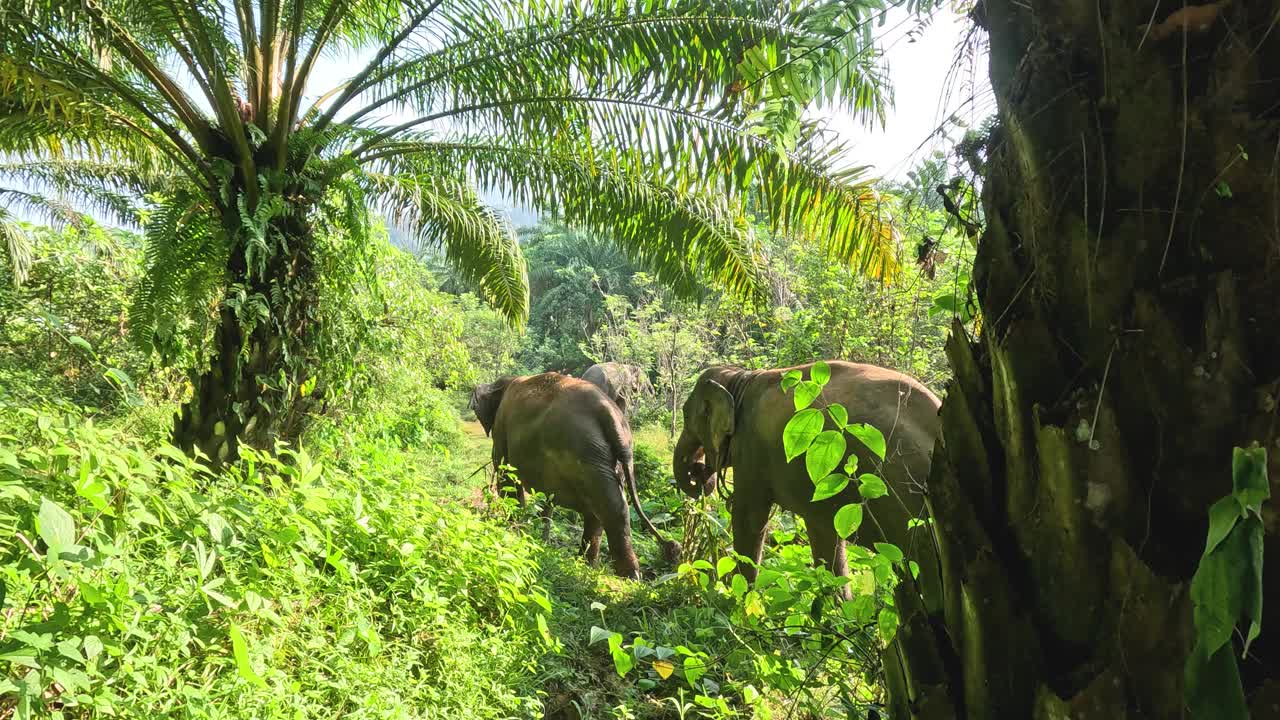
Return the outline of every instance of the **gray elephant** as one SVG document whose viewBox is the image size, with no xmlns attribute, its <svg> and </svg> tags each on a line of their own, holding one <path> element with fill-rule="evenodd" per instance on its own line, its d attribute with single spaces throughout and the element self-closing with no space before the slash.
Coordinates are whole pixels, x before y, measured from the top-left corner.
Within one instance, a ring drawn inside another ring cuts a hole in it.
<svg viewBox="0 0 1280 720">
<path fill-rule="evenodd" d="M 619 409 L 593 384 L 556 373 L 507 378 L 474 389 L 469 405 L 493 442 L 492 457 L 495 469 L 504 464 L 514 467 L 520 484 L 514 490 L 523 504 L 526 487 L 548 494 L 554 503 L 576 510 L 583 516 L 584 528 L 579 552 L 593 565 L 598 561 L 601 532 L 606 532 L 616 574 L 626 577 L 639 578 L 639 566 L 631 544 L 628 492 L 645 528 L 658 539 L 668 562 L 678 561 L 680 545 L 663 538 L 641 509 L 635 483 L 630 426 Z"/>
<path fill-rule="evenodd" d="M 583 373 L 582 379 L 595 384 L 621 409 L 626 416 L 630 417 L 634 410 L 635 402 L 641 395 L 652 395 L 654 391 L 647 375 L 642 368 L 634 365 L 612 362 L 594 364 Z"/>
<path fill-rule="evenodd" d="M 796 368 L 809 378 L 812 364 L 794 368 L 754 371 L 722 366 L 704 370 L 683 407 L 684 429 L 672 453 L 675 484 L 691 497 L 713 494 L 719 474 L 734 467 L 734 486 L 731 498 L 732 532 L 735 552 L 759 563 L 771 509 L 775 503 L 805 519 L 815 563 L 822 562 L 837 576 L 848 575 L 845 542 L 834 532 L 834 515 L 841 506 L 860 499 L 854 482 L 836 497 L 812 503 L 813 487 L 802 456 L 787 463 L 783 445 L 783 430 L 795 412 L 793 396 L 780 387 L 784 373 Z M 921 592 L 930 607 L 940 600 L 934 549 L 923 530 L 908 531 L 908 520 L 925 515 L 924 491 L 938 423 L 939 399 L 917 380 L 899 372 L 869 365 L 829 360 L 830 379 L 814 407 L 840 402 L 847 409 L 849 422 L 871 424 L 885 435 L 887 450 L 883 463 L 857 440 L 849 442 L 863 472 L 876 472 L 889 487 L 889 495 L 868 501 L 865 519 L 856 537 L 860 544 L 869 547 L 875 542 L 894 542 L 921 565 Z M 739 570 L 749 582 L 754 581 L 757 568 L 742 562 Z M 826 429 L 835 429 L 828 417 Z"/>
</svg>

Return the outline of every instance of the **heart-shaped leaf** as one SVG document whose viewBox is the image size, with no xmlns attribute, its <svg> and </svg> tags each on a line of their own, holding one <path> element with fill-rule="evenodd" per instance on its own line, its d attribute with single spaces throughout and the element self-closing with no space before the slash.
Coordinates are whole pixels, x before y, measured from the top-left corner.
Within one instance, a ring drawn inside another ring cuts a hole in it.
<svg viewBox="0 0 1280 720">
<path fill-rule="evenodd" d="M 816 482 L 830 474 L 838 467 L 844 456 L 847 446 L 844 434 L 840 431 L 833 430 L 821 432 L 813 441 L 806 454 L 806 467 L 811 481 Z"/>
<path fill-rule="evenodd" d="M 821 394 L 821 386 L 812 381 L 802 381 L 796 386 L 794 394 L 794 404 L 797 411 L 807 408 Z"/>
<path fill-rule="evenodd" d="M 882 460 L 885 458 L 886 450 L 886 442 L 882 433 L 876 428 L 870 425 L 858 423 L 847 426 L 845 429 L 865 445 Z"/>
<path fill-rule="evenodd" d="M 823 414 L 817 409 L 806 409 L 794 415 L 788 422 L 784 429 L 783 434 L 784 449 L 788 463 L 808 450 L 814 439 L 821 433 L 824 422 Z"/>
<path fill-rule="evenodd" d="M 859 494 L 866 500 L 874 499 L 888 495 L 887 487 L 881 478 L 867 472 L 859 477 Z"/>
<path fill-rule="evenodd" d="M 850 481 L 849 477 L 842 474 L 830 474 L 816 484 L 814 493 L 812 497 L 812 502 L 818 502 L 833 497 L 843 491 Z"/>
<path fill-rule="evenodd" d="M 824 386 L 829 382 L 830 376 L 830 367 L 825 361 L 818 361 L 812 366 L 811 373 L 811 380 L 820 386 Z"/>
<path fill-rule="evenodd" d="M 853 503 L 841 507 L 837 512 L 834 518 L 834 527 L 841 538 L 846 539 L 859 528 L 863 519 L 863 508 L 861 504 Z"/>
</svg>

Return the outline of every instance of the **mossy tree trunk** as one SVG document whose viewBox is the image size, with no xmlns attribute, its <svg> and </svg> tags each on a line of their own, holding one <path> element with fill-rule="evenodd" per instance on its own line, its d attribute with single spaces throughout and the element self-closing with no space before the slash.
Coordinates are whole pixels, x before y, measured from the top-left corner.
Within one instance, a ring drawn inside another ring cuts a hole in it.
<svg viewBox="0 0 1280 720">
<path fill-rule="evenodd" d="M 301 432 L 309 401 L 304 387 L 314 369 L 309 350 L 316 326 L 316 276 L 313 229 L 307 222 L 308 208 L 291 207 L 264 224 L 261 238 L 254 238 L 235 211 L 228 211 L 228 234 L 241 239 L 229 255 L 225 295 L 220 305 L 208 366 L 192 374 L 193 395 L 176 416 L 172 442 L 189 454 L 199 449 L 215 467 L 237 459 L 241 445 L 270 450 L 277 441 L 294 441 Z"/>
<path fill-rule="evenodd" d="M 999 103 L 999 125 L 990 142 L 983 187 L 986 222 L 973 273 L 984 324 L 976 341 L 957 324 L 947 350 L 956 375 L 941 410 L 943 434 L 934 458 L 930 497 L 944 574 L 942 609 L 932 628 L 917 619 L 904 628 L 908 646 L 933 646 L 907 653 L 901 683 L 909 688 L 894 717 L 1033 718 L 1182 718 L 1184 710 L 1183 666 L 1194 641 L 1189 586 L 1205 544 L 1208 506 L 1231 491 L 1232 448 L 1256 441 L 1268 447 L 1273 499 L 1280 496 L 1277 402 L 1280 390 L 1280 0 L 1236 1 L 1185 33 L 1161 24 L 1184 3 L 1107 0 L 985 0 L 976 15 L 990 36 L 992 84 Z M 1267 630 L 1239 666 L 1255 718 L 1280 717 L 1280 634 Z M 1264 506 L 1267 603 L 1280 603 L 1280 547 L 1276 513 Z"/>
</svg>

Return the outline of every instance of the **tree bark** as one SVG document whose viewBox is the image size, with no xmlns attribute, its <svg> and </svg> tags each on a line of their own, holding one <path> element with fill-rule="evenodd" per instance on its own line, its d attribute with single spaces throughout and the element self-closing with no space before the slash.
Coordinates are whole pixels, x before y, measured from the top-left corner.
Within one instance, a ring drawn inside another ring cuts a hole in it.
<svg viewBox="0 0 1280 720">
<path fill-rule="evenodd" d="M 302 388 L 313 368 L 308 351 L 316 324 L 315 312 L 317 288 L 313 254 L 314 242 L 304 209 L 292 208 L 290 212 L 266 224 L 265 242 L 250 249 L 250 242 L 242 240 L 229 256 L 225 296 L 220 306 L 208 366 L 192 375 L 193 394 L 176 415 L 172 442 L 187 453 L 202 452 L 214 468 L 237 459 L 242 444 L 258 449 L 272 449 L 277 441 L 295 441 L 302 431 L 310 402 Z M 228 232 L 243 239 L 245 234 L 238 214 L 229 213 Z"/>
<path fill-rule="evenodd" d="M 1209 505 L 1231 492 L 1231 448 L 1257 441 L 1268 449 L 1272 495 L 1280 495 L 1277 401 L 1280 386 L 1280 0 L 1222 3 L 1211 22 L 1169 32 L 1165 20 L 1183 1 L 986 0 L 975 13 L 990 37 L 990 73 L 1000 112 L 983 173 L 986 220 L 972 276 L 984 323 L 976 341 L 957 323 L 947 349 L 955 374 L 941 410 L 942 438 L 934 454 L 929 497 L 942 559 L 944 596 L 933 626 L 917 621 L 911 629 L 934 639 L 923 652 L 904 649 L 906 676 L 915 678 L 907 698 L 896 698 L 894 718 L 1185 718 L 1183 667 L 1194 640 L 1189 584 L 1205 546 Z M 1255 718 L 1280 717 L 1280 640 L 1266 631 L 1239 666 Z M 1280 598 L 1276 512 L 1265 505 L 1265 599 Z"/>
</svg>

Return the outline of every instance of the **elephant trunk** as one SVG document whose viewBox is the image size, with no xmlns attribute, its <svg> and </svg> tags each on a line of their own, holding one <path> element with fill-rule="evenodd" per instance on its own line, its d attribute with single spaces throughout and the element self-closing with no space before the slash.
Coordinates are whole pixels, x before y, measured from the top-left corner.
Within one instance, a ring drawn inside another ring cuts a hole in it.
<svg viewBox="0 0 1280 720">
<path fill-rule="evenodd" d="M 714 471 L 707 466 L 704 448 L 694 435 L 686 429 L 681 435 L 673 451 L 673 477 L 678 488 L 691 497 L 698 497 L 711 494 L 715 491 L 716 479 Z"/>
</svg>

